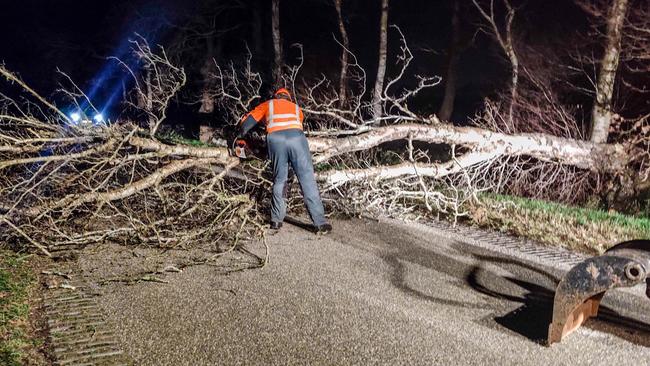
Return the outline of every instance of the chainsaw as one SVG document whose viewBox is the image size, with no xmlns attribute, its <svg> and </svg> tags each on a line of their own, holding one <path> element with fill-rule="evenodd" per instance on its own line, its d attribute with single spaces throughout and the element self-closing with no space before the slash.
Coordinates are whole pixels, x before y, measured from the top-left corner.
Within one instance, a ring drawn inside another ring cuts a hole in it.
<svg viewBox="0 0 650 366">
<path fill-rule="evenodd" d="M 253 157 L 253 153 L 245 139 L 238 138 L 234 140 L 230 150 L 230 154 L 235 157 L 237 157 L 243 160 L 248 160 Z"/>
<path fill-rule="evenodd" d="M 650 299 L 650 240 L 635 240 L 618 244 L 606 251 L 603 255 L 587 259 L 571 269 L 558 284 L 554 298 L 552 322 L 549 327 L 548 340 L 548 345 L 559 342 L 567 335 L 576 330 L 590 318 L 597 316 L 601 300 L 607 291 L 615 288 L 630 287 L 646 283 L 646 294 Z"/>
<path fill-rule="evenodd" d="M 233 139 L 229 149 L 229 154 L 234 157 L 244 160 L 259 160 L 263 161 L 267 159 L 266 139 L 264 134 L 259 134 L 254 132 L 248 134 L 245 138 L 238 136 Z"/>
</svg>

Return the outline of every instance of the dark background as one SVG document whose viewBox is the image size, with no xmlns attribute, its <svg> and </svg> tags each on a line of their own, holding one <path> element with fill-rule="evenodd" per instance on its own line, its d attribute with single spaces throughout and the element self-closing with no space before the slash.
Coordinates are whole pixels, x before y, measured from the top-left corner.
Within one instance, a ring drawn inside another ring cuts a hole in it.
<svg viewBox="0 0 650 366">
<path fill-rule="evenodd" d="M 97 104 L 105 104 L 108 109 L 115 110 L 119 105 L 123 88 L 128 86 L 128 77 L 108 56 L 129 60 L 129 40 L 136 32 L 151 41 L 174 50 L 179 38 L 188 33 L 186 29 L 213 17 L 216 29 L 230 29 L 221 36 L 221 51 L 217 58 L 219 62 L 242 59 L 246 44 L 252 45 L 253 9 L 260 10 L 263 35 L 262 54 L 255 54 L 256 65 L 268 78 L 272 61 L 272 47 L 270 31 L 270 1 L 163 0 L 99 1 L 58 0 L 5 1 L 0 17 L 0 60 L 43 94 L 57 100 L 56 90 L 62 79 L 55 71 L 59 69 L 72 77 Z M 336 80 L 339 67 L 340 50 L 333 38 L 339 36 L 335 9 L 331 0 L 281 0 L 281 27 L 287 64 L 297 61 L 291 44 L 300 43 L 304 46 L 305 65 L 301 76 L 307 78 L 324 73 Z M 460 56 L 458 71 L 458 92 L 455 111 L 452 119 L 461 121 L 473 115 L 480 106 L 482 99 L 501 89 L 508 81 L 509 69 L 497 44 L 488 36 L 476 29 L 481 19 L 469 1 L 461 1 L 461 27 L 464 40 L 473 40 Z M 415 56 L 412 73 L 444 76 L 447 50 L 451 39 L 451 0 L 393 0 L 390 6 L 389 23 L 398 25 L 404 33 Z M 569 0 L 531 0 L 517 4 L 519 11 L 515 25 L 520 41 L 529 44 L 553 43 L 562 50 L 562 41 L 572 39 L 572 34 L 586 34 L 590 26 L 584 16 Z M 372 88 L 376 71 L 380 0 L 345 0 L 344 12 L 353 50 L 368 73 L 368 88 Z M 179 52 L 177 59 L 186 69 L 190 78 L 187 96 L 197 87 L 205 48 L 198 40 Z M 434 113 L 442 102 L 443 89 L 442 84 L 420 97 L 424 109 Z M 396 32 L 389 30 L 389 76 L 399 44 Z M 190 97 L 180 100 L 188 111 L 199 110 Z M 231 9 L 215 11 L 227 4 L 234 5 Z"/>
</svg>

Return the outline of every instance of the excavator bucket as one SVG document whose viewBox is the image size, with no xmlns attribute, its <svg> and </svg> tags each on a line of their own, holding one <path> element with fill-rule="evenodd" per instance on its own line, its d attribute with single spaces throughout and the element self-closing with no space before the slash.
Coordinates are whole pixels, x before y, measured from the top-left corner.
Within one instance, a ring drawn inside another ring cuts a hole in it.
<svg viewBox="0 0 650 366">
<path fill-rule="evenodd" d="M 602 255 L 588 259 L 572 268 L 560 282 L 556 290 L 554 301 L 552 322 L 549 327 L 548 340 L 548 345 L 561 341 L 564 337 L 578 328 L 588 319 L 597 315 L 600 303 L 606 291 L 615 288 L 630 287 L 647 282 L 646 294 L 650 297 L 650 240 L 636 240 L 621 243 L 611 248 Z"/>
</svg>

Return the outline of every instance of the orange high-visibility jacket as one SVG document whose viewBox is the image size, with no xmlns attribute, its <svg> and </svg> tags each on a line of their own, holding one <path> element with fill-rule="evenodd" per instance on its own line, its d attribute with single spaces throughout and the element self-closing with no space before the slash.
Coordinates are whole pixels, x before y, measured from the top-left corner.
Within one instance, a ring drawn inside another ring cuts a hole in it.
<svg viewBox="0 0 650 366">
<path fill-rule="evenodd" d="M 271 99 L 259 105 L 241 119 L 242 125 L 250 116 L 259 123 L 265 123 L 267 135 L 278 131 L 292 129 L 303 129 L 303 124 L 304 116 L 302 110 L 297 104 L 285 99 Z"/>
</svg>

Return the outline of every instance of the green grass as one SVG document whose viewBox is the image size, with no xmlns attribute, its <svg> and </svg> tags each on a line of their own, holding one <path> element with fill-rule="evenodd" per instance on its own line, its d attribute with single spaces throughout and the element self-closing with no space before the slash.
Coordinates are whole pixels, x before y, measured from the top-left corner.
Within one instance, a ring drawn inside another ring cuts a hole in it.
<svg viewBox="0 0 650 366">
<path fill-rule="evenodd" d="M 650 218 L 643 216 L 633 216 L 596 209 L 569 206 L 545 201 L 491 194 L 482 196 L 483 205 L 470 207 L 471 221 L 479 226 L 486 227 L 533 239 L 550 245 L 561 246 L 594 254 L 602 252 L 618 242 L 634 239 L 650 239 Z"/>
<path fill-rule="evenodd" d="M 30 336 L 29 327 L 29 318 L 30 314 L 29 295 L 37 283 L 37 279 L 32 269 L 29 256 L 19 255 L 13 252 L 0 249 L 0 364 L 9 366 L 22 365 L 29 352 L 38 346 L 39 341 Z"/>
<path fill-rule="evenodd" d="M 195 147 L 208 147 L 213 145 L 204 143 L 199 140 L 186 138 L 179 134 L 175 132 L 167 132 L 157 136 L 160 140 L 175 144 L 183 145 L 187 145 Z"/>
</svg>

